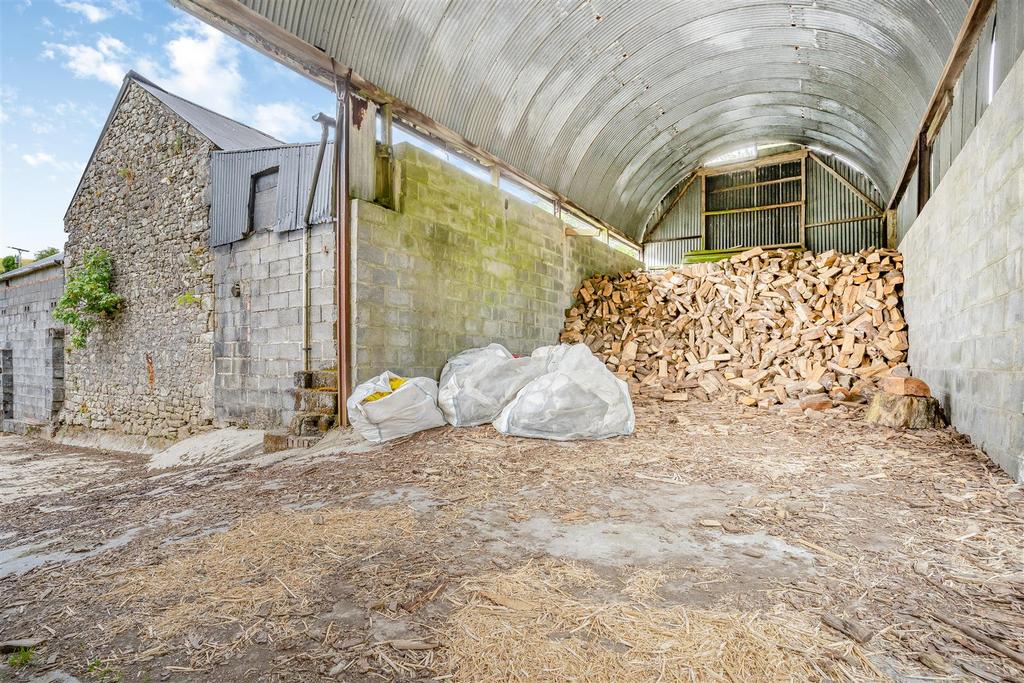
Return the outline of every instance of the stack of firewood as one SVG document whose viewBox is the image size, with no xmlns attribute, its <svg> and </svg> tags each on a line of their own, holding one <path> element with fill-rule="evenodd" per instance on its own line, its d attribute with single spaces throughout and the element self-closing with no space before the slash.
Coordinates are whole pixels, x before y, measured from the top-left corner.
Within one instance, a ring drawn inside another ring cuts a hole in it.
<svg viewBox="0 0 1024 683">
<path fill-rule="evenodd" d="M 588 279 L 575 291 L 576 303 L 568 311 L 561 341 L 587 344 L 613 371 L 638 390 L 674 401 L 730 394 L 746 405 L 768 406 L 800 398 L 825 394 L 841 401 L 856 400 L 905 359 L 908 343 L 906 324 L 901 313 L 902 256 L 894 250 L 872 248 L 856 254 L 803 252 L 754 248 L 724 261 L 657 272 L 640 271 Z"/>
</svg>

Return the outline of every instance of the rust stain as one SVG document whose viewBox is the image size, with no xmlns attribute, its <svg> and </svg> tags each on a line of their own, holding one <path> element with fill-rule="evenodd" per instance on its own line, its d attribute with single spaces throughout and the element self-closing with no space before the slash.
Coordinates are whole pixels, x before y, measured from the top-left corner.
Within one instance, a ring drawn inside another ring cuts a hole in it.
<svg viewBox="0 0 1024 683">
<path fill-rule="evenodd" d="M 155 370 L 153 362 L 152 357 L 149 353 L 146 353 L 145 358 L 146 361 L 147 377 L 150 388 L 155 388 Z"/>
<path fill-rule="evenodd" d="M 351 110 L 352 122 L 356 129 L 360 130 L 368 107 L 368 101 L 358 98 L 353 97 L 351 103 Z"/>
</svg>

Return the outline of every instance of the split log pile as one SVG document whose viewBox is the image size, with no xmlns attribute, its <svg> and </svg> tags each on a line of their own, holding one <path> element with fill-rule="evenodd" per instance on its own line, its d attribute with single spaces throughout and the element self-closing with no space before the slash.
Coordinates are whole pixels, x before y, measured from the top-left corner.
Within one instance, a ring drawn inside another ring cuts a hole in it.
<svg viewBox="0 0 1024 683">
<path fill-rule="evenodd" d="M 856 254 L 803 252 L 754 248 L 724 261 L 656 272 L 640 271 L 588 279 L 575 291 L 576 303 L 568 311 L 561 342 L 587 344 L 613 372 L 630 383 L 632 390 L 676 400 L 733 395 L 741 403 L 766 407 L 824 394 L 838 401 L 858 401 L 875 389 L 876 382 L 904 363 L 908 342 L 906 324 L 901 313 L 902 255 L 893 250 L 872 248 Z"/>
</svg>

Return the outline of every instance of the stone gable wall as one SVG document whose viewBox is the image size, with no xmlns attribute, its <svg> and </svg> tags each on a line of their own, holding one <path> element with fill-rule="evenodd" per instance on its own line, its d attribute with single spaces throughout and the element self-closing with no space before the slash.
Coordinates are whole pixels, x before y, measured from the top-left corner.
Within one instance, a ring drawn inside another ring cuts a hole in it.
<svg viewBox="0 0 1024 683">
<path fill-rule="evenodd" d="M 115 272 L 113 289 L 126 298 L 123 308 L 113 320 L 96 326 L 85 349 L 67 348 L 63 423 L 151 438 L 168 439 L 181 438 L 210 424 L 213 419 L 213 265 L 208 243 L 208 208 L 204 201 L 212 144 L 138 85 L 131 84 L 102 140 L 66 216 L 65 273 L 81 263 L 85 250 L 101 245 L 111 253 Z"/>
</svg>

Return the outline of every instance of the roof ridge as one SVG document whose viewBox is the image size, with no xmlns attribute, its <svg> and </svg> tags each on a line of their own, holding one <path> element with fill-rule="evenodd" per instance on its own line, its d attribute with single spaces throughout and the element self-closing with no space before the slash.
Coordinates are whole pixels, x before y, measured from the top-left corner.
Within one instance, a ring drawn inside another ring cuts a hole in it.
<svg viewBox="0 0 1024 683">
<path fill-rule="evenodd" d="M 271 135 L 252 126 L 204 106 L 166 89 L 133 69 L 126 73 L 124 80 L 126 81 L 131 80 L 148 85 L 164 93 L 221 118 L 225 119 L 269 138 L 278 142 L 284 142 Z"/>
</svg>

